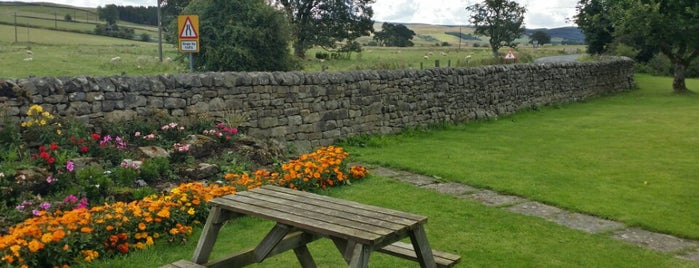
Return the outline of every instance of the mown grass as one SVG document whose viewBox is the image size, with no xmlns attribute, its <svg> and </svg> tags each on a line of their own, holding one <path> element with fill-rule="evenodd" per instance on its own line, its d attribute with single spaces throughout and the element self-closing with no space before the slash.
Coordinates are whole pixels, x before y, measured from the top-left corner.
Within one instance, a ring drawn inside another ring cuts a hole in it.
<svg viewBox="0 0 699 268">
<path fill-rule="evenodd" d="M 640 88 L 631 92 L 575 104 L 546 108 L 505 117 L 495 121 L 470 123 L 446 128 L 437 131 L 415 132 L 397 136 L 370 138 L 361 142 L 374 145 L 365 147 L 347 146 L 348 151 L 362 161 L 411 170 L 419 173 L 441 177 L 448 181 L 455 181 L 512 194 L 570 209 L 621 221 L 627 224 L 699 240 L 699 184 L 696 176 L 699 172 L 697 149 L 699 145 L 698 132 L 697 95 L 672 95 L 671 79 L 638 75 L 637 82 Z M 699 80 L 691 79 L 687 81 L 689 88 L 699 89 Z"/>
<path fill-rule="evenodd" d="M 362 182 L 356 182 L 351 186 L 329 191 L 330 196 L 426 215 L 429 219 L 426 229 L 431 246 L 436 249 L 462 255 L 462 263 L 456 267 L 692 267 L 692 263 L 673 258 L 669 255 L 654 252 L 600 235 L 593 235 L 573 230 L 536 218 L 510 213 L 500 209 L 483 206 L 474 202 L 456 198 L 373 175 Z M 199 234 L 198 230 L 188 242 L 181 246 L 161 245 L 112 260 L 101 260 L 81 267 L 157 267 L 181 259 L 191 259 Z M 245 249 L 254 247 L 271 228 L 273 223 L 249 217 L 245 217 L 228 223 L 223 227 L 213 253 L 213 259 Z M 311 243 L 309 248 L 319 267 L 342 267 L 346 265 L 331 241 L 324 239 Z M 417 267 L 416 263 L 374 252 L 370 260 L 371 267 Z M 273 257 L 254 267 L 299 267 L 292 251 Z"/>
</svg>

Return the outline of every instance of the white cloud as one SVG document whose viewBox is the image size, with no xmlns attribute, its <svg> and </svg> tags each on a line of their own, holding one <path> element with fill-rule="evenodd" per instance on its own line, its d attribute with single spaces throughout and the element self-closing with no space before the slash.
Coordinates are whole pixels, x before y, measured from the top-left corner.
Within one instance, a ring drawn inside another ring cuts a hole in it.
<svg viewBox="0 0 699 268">
<path fill-rule="evenodd" d="M 418 23 L 452 25 L 467 24 L 468 18 L 465 8 L 469 5 L 481 2 L 481 0 L 378 0 L 373 4 L 374 14 L 374 20 L 398 23 Z M 578 0 L 514 0 L 526 7 L 528 11 L 525 15 L 525 28 L 551 28 L 569 26 L 575 26 L 565 20 L 575 15 L 575 6 Z M 157 4 L 157 0 L 128 0 L 124 1 L 108 0 L 23 0 L 29 2 L 49 2 L 88 7 L 103 6 L 109 4 L 144 6 L 153 6 Z"/>
</svg>

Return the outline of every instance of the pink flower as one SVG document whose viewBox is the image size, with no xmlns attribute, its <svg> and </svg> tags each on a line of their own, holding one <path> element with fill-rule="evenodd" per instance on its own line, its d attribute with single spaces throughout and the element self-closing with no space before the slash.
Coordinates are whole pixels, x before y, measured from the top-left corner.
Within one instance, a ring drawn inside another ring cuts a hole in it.
<svg viewBox="0 0 699 268">
<path fill-rule="evenodd" d="M 75 167 L 75 165 L 73 161 L 67 161 L 66 166 L 66 170 L 70 172 L 73 172 Z"/>
<path fill-rule="evenodd" d="M 38 209 L 34 209 L 33 211 L 32 209 L 32 213 L 34 216 L 38 216 L 40 215 L 40 211 Z"/>
<path fill-rule="evenodd" d="M 73 195 L 69 195 L 65 197 L 63 201 L 65 203 L 73 203 L 77 202 L 77 197 Z"/>
<path fill-rule="evenodd" d="M 135 138 L 136 137 L 140 137 L 141 136 L 141 132 L 138 131 L 134 133 Z"/>
<path fill-rule="evenodd" d="M 82 198 L 80 201 L 79 205 L 75 208 L 77 209 L 86 208 L 88 207 L 88 202 L 87 198 Z"/>
<path fill-rule="evenodd" d="M 47 183 L 51 184 L 57 181 L 57 179 L 52 176 L 48 176 L 46 180 L 47 182 Z"/>
</svg>

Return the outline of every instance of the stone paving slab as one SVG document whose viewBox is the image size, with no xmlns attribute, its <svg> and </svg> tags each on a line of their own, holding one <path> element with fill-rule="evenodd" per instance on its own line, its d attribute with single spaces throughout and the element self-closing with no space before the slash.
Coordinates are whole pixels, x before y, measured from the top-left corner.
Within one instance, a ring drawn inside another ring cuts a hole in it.
<svg viewBox="0 0 699 268">
<path fill-rule="evenodd" d="M 699 249 L 696 249 L 696 250 L 688 252 L 687 253 L 678 255 L 677 257 L 683 259 L 696 262 L 699 262 Z"/>
<path fill-rule="evenodd" d="M 696 242 L 680 238 L 665 234 L 651 232 L 649 231 L 637 228 L 630 228 L 614 233 L 611 237 L 618 239 L 640 246 L 667 253 L 676 252 L 693 248 L 699 246 Z"/>
<path fill-rule="evenodd" d="M 554 217 L 553 221 L 559 224 L 569 227 L 569 228 L 584 231 L 588 233 L 598 233 L 611 231 L 621 229 L 625 227 L 624 223 L 604 219 L 597 217 L 579 213 L 562 213 L 564 214 L 559 214 Z"/>
<path fill-rule="evenodd" d="M 392 178 L 400 175 L 404 175 L 408 173 L 400 171 L 381 167 L 374 167 L 376 168 L 372 168 L 370 172 L 375 175 L 383 177 L 387 177 Z"/>
<path fill-rule="evenodd" d="M 517 196 L 499 194 L 499 193 L 489 190 L 484 190 L 469 194 L 462 197 L 468 199 L 475 200 L 485 205 L 490 206 L 499 206 L 510 205 L 520 203 L 528 201 L 527 200 Z"/>
<path fill-rule="evenodd" d="M 462 195 L 471 192 L 475 192 L 480 190 L 473 187 L 463 184 L 459 183 L 448 182 L 450 183 L 439 183 L 431 184 L 423 186 L 425 188 L 434 190 L 441 193 L 453 195 Z"/>
<path fill-rule="evenodd" d="M 553 221 L 560 215 L 565 213 L 565 211 L 561 209 L 541 203 L 537 202 L 527 202 L 518 204 L 511 207 L 507 208 L 509 211 L 521 214 L 538 217 Z"/>
<path fill-rule="evenodd" d="M 423 175 L 407 173 L 408 174 L 403 174 L 393 177 L 395 179 L 404 182 L 410 183 L 418 186 L 422 186 L 436 183 L 436 179 L 435 178 Z"/>
</svg>

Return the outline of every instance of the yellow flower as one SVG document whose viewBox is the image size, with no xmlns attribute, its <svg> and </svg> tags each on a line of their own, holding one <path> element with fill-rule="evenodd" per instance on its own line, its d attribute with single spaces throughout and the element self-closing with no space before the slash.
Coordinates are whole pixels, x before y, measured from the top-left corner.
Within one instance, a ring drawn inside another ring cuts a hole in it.
<svg viewBox="0 0 699 268">
<path fill-rule="evenodd" d="M 62 131 L 59 129 L 57 129 L 56 132 L 57 135 L 62 135 Z"/>
<path fill-rule="evenodd" d="M 47 121 L 45 119 L 41 119 L 39 123 L 40 126 L 43 126 L 47 124 Z"/>
<path fill-rule="evenodd" d="M 186 212 L 190 215 L 194 215 L 195 214 L 195 210 L 192 208 L 191 208 Z"/>
<path fill-rule="evenodd" d="M 27 122 L 23 122 L 19 125 L 21 125 L 21 127 L 28 127 L 28 123 Z"/>
<path fill-rule="evenodd" d="M 52 233 L 46 233 L 41 236 L 41 242 L 46 243 L 44 244 L 51 242 L 53 238 L 53 237 Z"/>
</svg>

